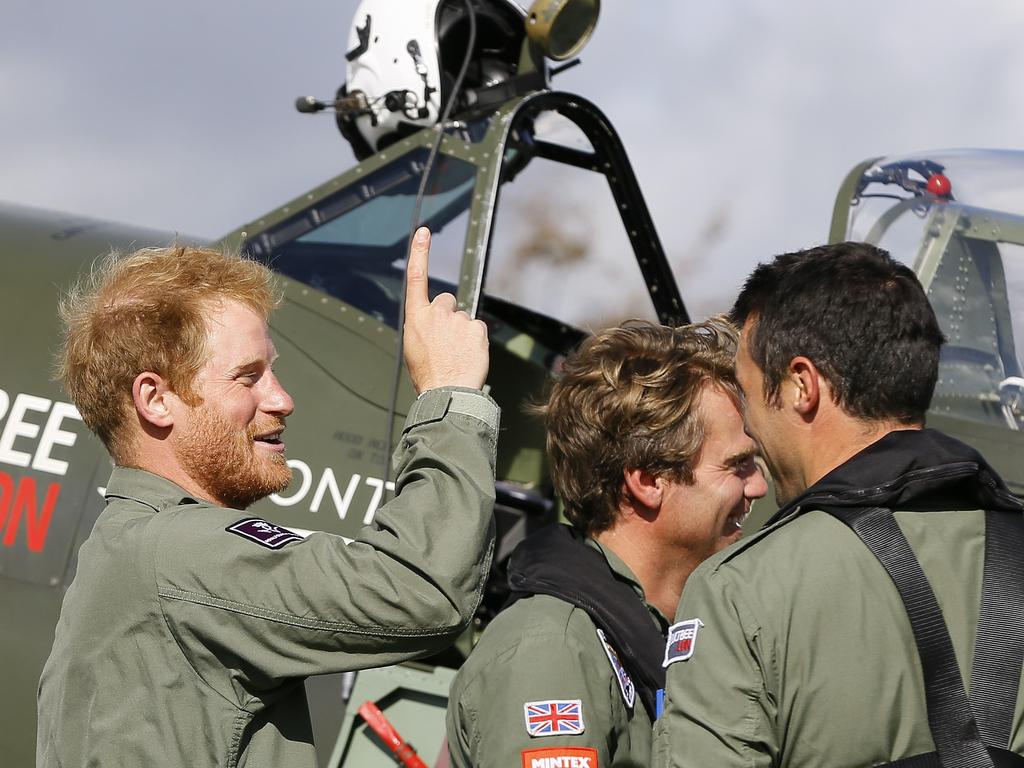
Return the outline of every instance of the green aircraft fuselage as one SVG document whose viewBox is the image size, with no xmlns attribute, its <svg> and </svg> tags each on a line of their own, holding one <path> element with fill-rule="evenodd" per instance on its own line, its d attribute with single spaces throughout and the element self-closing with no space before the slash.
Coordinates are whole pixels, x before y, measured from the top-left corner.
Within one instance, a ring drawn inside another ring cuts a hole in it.
<svg viewBox="0 0 1024 768">
<path fill-rule="evenodd" d="M 501 607 L 505 594 L 501 565 L 517 541 L 557 515 L 540 423 L 523 415 L 522 405 L 539 398 L 562 356 L 585 335 L 568 324 L 486 293 L 487 264 L 495 255 L 493 228 L 502 188 L 541 163 L 556 163 L 607 181 L 656 315 L 668 325 L 689 319 L 625 152 L 610 124 L 593 104 L 572 94 L 539 90 L 450 128 L 441 138 L 422 201 L 416 194 L 438 133 L 428 128 L 400 140 L 356 167 L 227 235 L 222 242 L 270 265 L 279 274 L 285 300 L 269 323 L 279 354 L 278 375 L 298 405 L 286 432 L 293 483 L 252 509 L 275 523 L 305 531 L 322 530 L 349 537 L 368 523 L 393 489 L 387 455 L 414 394 L 405 372 L 396 367 L 402 268 L 414 212 L 457 254 L 447 276 L 432 276 L 431 291 L 454 290 L 461 307 L 487 321 L 491 340 L 490 393 L 505 410 L 498 459 L 498 557 L 480 616 L 481 625 Z M 31 764 L 34 747 L 35 690 L 40 670 L 48 654 L 63 594 L 74 575 L 76 553 L 100 511 L 111 460 L 50 376 L 59 339 L 57 298 L 96 258 L 111 249 L 168 244 L 174 235 L 0 204 L 5 300 L 0 306 L 4 371 L 0 381 L 0 614 L 6 618 L 0 648 L 4 664 L 0 752 L 11 765 Z M 967 156 L 861 163 L 852 171 L 837 200 L 831 239 L 857 238 L 879 243 L 916 268 L 948 338 L 929 422 L 981 449 L 1019 496 L 1024 494 L 1024 381 L 1021 377 L 1024 221 L 1017 210 L 956 199 L 957 168 L 985 178 Z M 322 765 L 391 765 L 391 757 L 370 738 L 346 701 L 367 698 L 387 703 L 387 713 L 403 735 L 429 757 L 439 753 L 448 680 L 467 648 L 463 646 L 429 664 L 377 670 L 352 676 L 333 676 L 308 682 Z M 535 130 L 540 115 L 556 114 L 576 127 L 590 143 L 589 151 L 547 140 Z M 954 195 L 935 194 L 927 185 L 936 172 L 952 178 Z M 1024 168 L 1020 153 L 1003 153 L 1003 167 Z M 759 504 L 753 523 L 771 515 L 771 503 Z"/>
</svg>

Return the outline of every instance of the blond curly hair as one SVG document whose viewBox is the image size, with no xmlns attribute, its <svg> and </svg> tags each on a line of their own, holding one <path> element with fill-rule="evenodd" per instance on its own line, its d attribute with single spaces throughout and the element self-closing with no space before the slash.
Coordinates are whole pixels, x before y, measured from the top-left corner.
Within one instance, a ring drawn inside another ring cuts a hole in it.
<svg viewBox="0 0 1024 768">
<path fill-rule="evenodd" d="M 567 519 L 590 536 L 612 527 L 622 499 L 625 470 L 637 468 L 681 482 L 692 482 L 694 465 L 698 460 L 705 432 L 698 410 L 704 390 L 716 386 L 740 403 L 743 395 L 735 378 L 734 361 L 737 336 L 734 328 L 722 317 L 707 322 L 672 328 L 635 320 L 590 336 L 566 360 L 545 404 L 534 410 L 543 415 L 547 430 L 547 449 L 555 488 L 564 503 Z"/>
</svg>

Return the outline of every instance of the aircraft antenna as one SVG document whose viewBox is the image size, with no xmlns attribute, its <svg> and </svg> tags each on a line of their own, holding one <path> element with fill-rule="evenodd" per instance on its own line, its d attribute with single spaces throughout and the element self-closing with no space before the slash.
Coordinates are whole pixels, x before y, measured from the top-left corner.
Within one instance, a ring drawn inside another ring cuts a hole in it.
<svg viewBox="0 0 1024 768">
<path fill-rule="evenodd" d="M 407 254 L 411 245 L 414 234 L 420 223 L 421 208 L 428 180 L 433 168 L 444 134 L 444 127 L 448 120 L 469 67 L 475 46 L 477 29 L 475 10 L 471 0 L 463 0 L 467 13 L 469 24 L 469 32 L 464 57 L 443 111 L 434 128 L 437 134 L 423 169 L 421 180 L 417 193 L 411 218 L 406 250 Z M 384 464 L 384 479 L 390 478 L 392 470 L 393 433 L 399 386 L 402 374 L 404 347 L 404 329 L 407 271 L 403 271 L 403 286 L 400 294 L 395 363 L 386 426 Z"/>
</svg>

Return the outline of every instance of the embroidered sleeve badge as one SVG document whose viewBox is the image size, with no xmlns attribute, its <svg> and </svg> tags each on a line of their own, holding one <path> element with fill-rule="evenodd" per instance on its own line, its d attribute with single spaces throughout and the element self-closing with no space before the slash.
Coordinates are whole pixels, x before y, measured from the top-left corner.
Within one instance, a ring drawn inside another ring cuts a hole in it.
<svg viewBox="0 0 1024 768">
<path fill-rule="evenodd" d="M 633 708 L 636 695 L 635 685 L 620 660 L 617 652 L 611 645 L 602 629 L 598 628 L 597 633 L 614 672 L 625 703 L 628 708 Z"/>
<path fill-rule="evenodd" d="M 551 748 L 523 750 L 521 754 L 522 758 L 522 768 L 598 768 L 598 751 L 592 748 L 556 747 Z"/>
<path fill-rule="evenodd" d="M 259 518 L 246 518 L 229 526 L 224 530 L 249 540 L 269 549 L 279 549 L 292 542 L 302 540 L 302 536 L 282 527 L 277 526 Z"/>
<path fill-rule="evenodd" d="M 703 622 L 697 617 L 674 624 L 669 628 L 663 667 L 666 667 L 675 662 L 688 660 L 694 653 L 698 630 L 703 626 Z"/>
<path fill-rule="evenodd" d="M 583 717 L 581 700 L 549 700 L 524 703 L 524 713 L 527 730 L 530 736 L 537 737 L 560 735 L 578 735 L 584 732 L 585 726 Z"/>
</svg>

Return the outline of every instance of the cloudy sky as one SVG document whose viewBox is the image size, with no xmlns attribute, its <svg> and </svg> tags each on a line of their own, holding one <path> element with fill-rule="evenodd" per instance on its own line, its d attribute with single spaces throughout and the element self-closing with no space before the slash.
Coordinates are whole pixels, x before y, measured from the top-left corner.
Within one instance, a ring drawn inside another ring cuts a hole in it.
<svg viewBox="0 0 1024 768">
<path fill-rule="evenodd" d="M 724 309 L 753 264 L 776 253 L 825 240 L 836 188 L 852 164 L 871 156 L 950 147 L 1020 147 L 1023 134 L 1024 4 L 1007 0 L 882 1 L 740 0 L 706 4 L 679 0 L 605 0 L 601 23 L 579 66 L 556 79 L 558 88 L 578 92 L 598 104 L 619 130 L 693 315 Z M 0 46 L 0 199 L 205 237 L 221 235 L 348 168 L 354 158 L 327 116 L 299 116 L 292 105 L 298 95 L 330 96 L 344 78 L 344 53 L 355 2 L 206 0 L 146 1 L 5 0 Z M 591 212 L 590 190 L 566 183 L 566 201 L 592 240 L 591 266 L 577 268 L 571 290 L 586 305 L 630 308 L 642 291 L 637 272 L 613 243 L 609 220 Z M 569 291 L 561 281 L 547 290 Z"/>
</svg>

